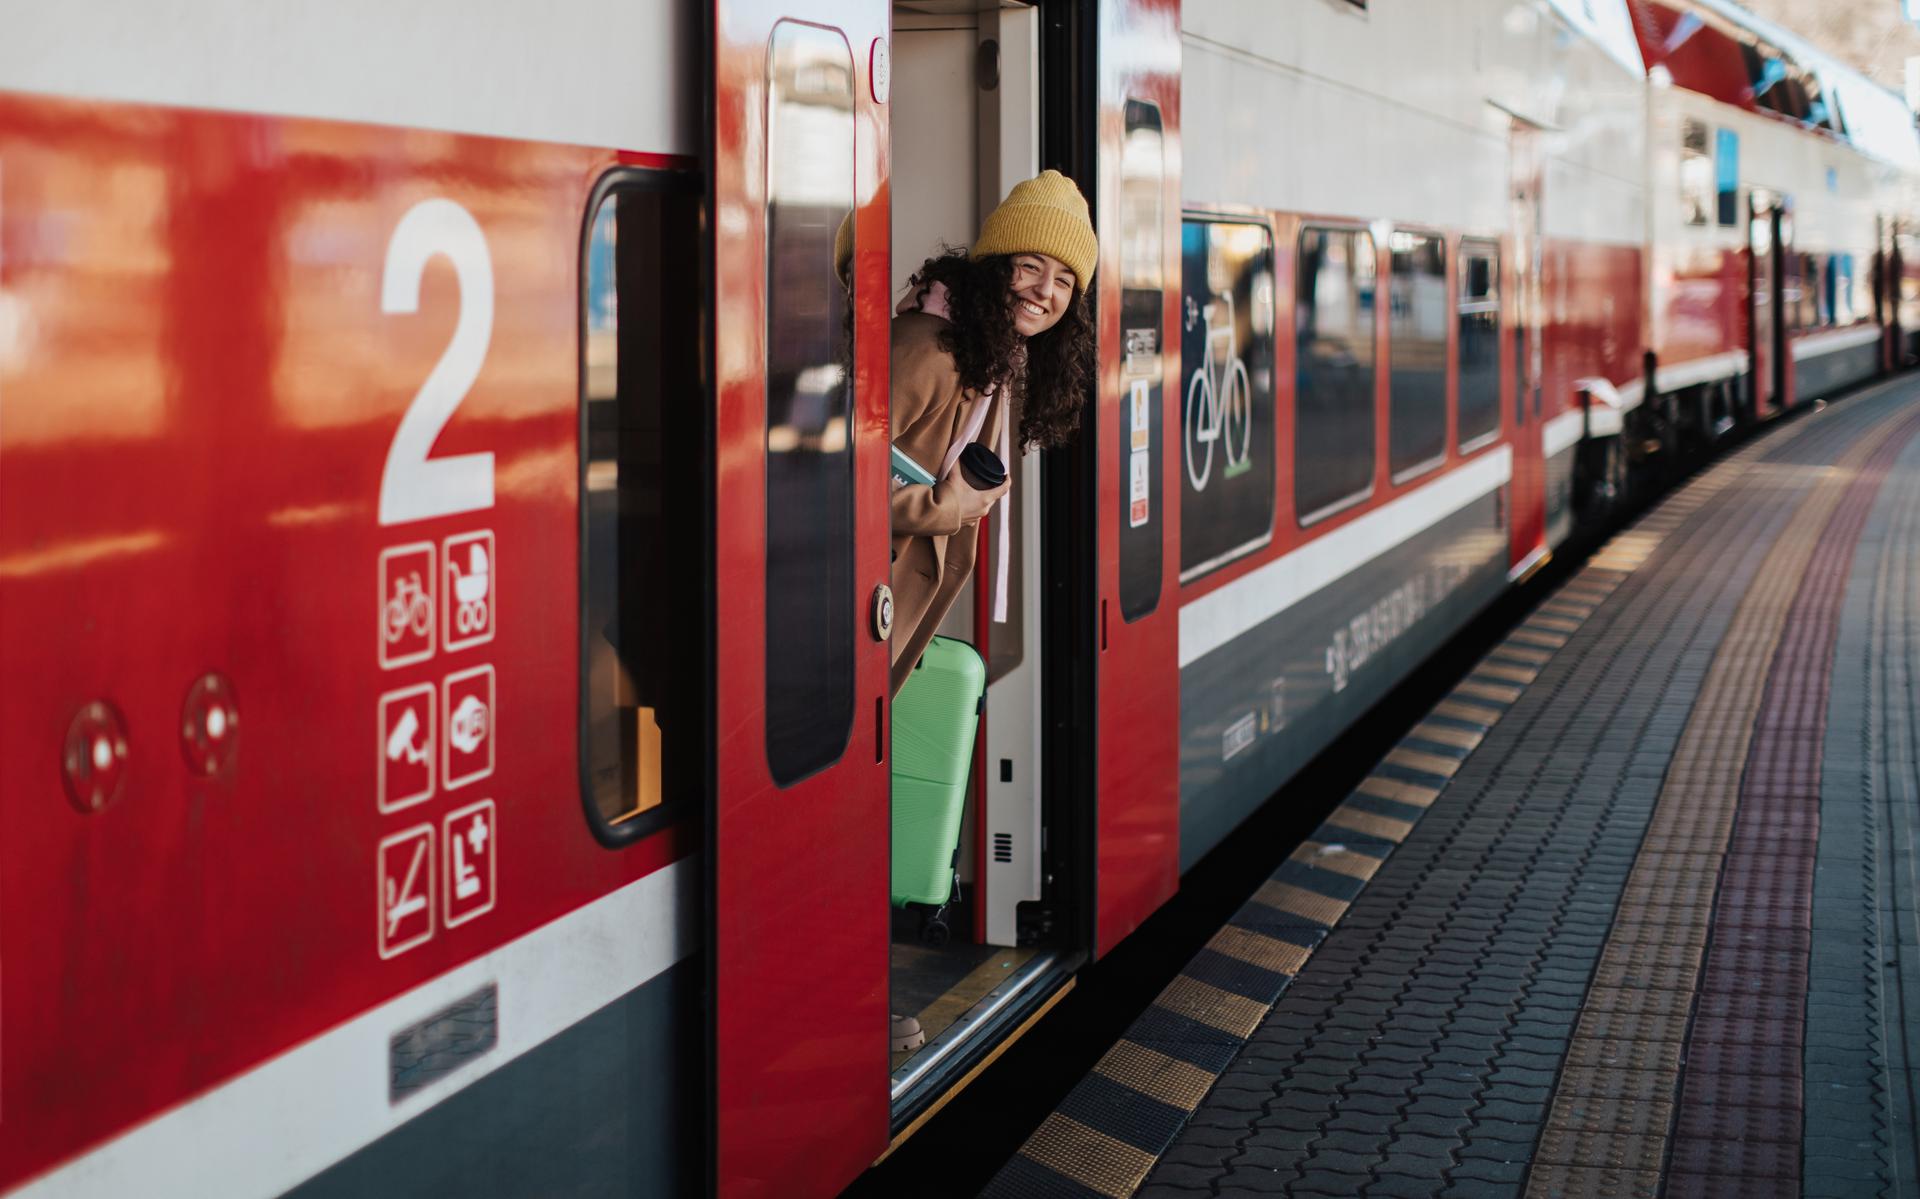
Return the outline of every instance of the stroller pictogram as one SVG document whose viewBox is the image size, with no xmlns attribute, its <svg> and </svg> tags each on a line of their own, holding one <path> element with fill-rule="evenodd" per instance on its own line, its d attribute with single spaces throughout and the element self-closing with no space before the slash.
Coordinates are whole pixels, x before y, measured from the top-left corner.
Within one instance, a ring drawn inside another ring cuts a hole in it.
<svg viewBox="0 0 1920 1199">
<path fill-rule="evenodd" d="M 482 633 L 488 629 L 490 588 L 490 559 L 483 544 L 475 542 L 470 545 L 467 568 L 463 571 L 458 561 L 449 556 L 448 565 L 455 603 L 455 628 L 463 635 Z"/>
</svg>

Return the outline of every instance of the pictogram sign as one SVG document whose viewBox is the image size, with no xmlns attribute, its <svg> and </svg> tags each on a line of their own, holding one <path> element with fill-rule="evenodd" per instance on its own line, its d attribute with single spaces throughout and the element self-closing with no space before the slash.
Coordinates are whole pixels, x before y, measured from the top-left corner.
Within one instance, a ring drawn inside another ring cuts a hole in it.
<svg viewBox="0 0 1920 1199">
<path fill-rule="evenodd" d="M 442 593 L 443 622 L 441 641 L 445 650 L 451 651 L 490 641 L 494 638 L 497 588 L 497 566 L 494 535 L 489 529 L 444 539 L 442 558 L 445 577 Z"/>
<path fill-rule="evenodd" d="M 430 799 L 435 790 L 436 687 L 430 682 L 386 693 L 378 700 L 377 783 L 377 806 L 381 812 L 393 812 Z"/>
<path fill-rule="evenodd" d="M 497 827 L 495 805 L 491 800 L 484 800 L 448 814 L 443 820 L 444 868 L 444 926 L 453 928 L 492 909 L 495 901 Z"/>
<path fill-rule="evenodd" d="M 446 675 L 443 683 L 442 698 L 445 725 L 442 748 L 443 788 L 451 790 L 490 776 L 494 771 L 496 722 L 494 669 L 490 664 Z"/>
<path fill-rule="evenodd" d="M 379 586 L 378 661 L 384 670 L 429 659 L 435 651 L 435 547 L 430 543 L 415 543 L 387 548 L 380 554 L 378 576 Z"/>
<path fill-rule="evenodd" d="M 377 857 L 377 940 L 380 957 L 387 960 L 432 938 L 435 928 L 432 899 L 434 876 L 434 828 L 425 823 L 381 840 Z"/>
</svg>

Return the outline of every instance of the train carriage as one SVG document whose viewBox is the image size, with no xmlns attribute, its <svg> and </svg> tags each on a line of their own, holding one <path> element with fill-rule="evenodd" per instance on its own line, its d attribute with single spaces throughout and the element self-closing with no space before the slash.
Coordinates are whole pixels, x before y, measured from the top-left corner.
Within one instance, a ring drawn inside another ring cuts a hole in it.
<svg viewBox="0 0 1920 1199">
<path fill-rule="evenodd" d="M 1844 70 L 1713 0 L 1460 0 L 1438 21 L 1429 0 L 722 0 L 630 6 L 578 0 L 537 16 L 482 14 L 447 0 L 275 12 L 218 0 L 0 9 L 0 1187 L 31 1195 L 446 1193 L 832 1195 L 900 1140 L 1161 905 L 1252 810 L 1508 588 L 1613 511 L 1632 476 L 1733 426 L 1907 361 L 1920 328 L 1912 115 Z M 1042 166 L 1078 180 L 1100 233 L 1097 378 L 1076 444 L 1016 460 L 1010 529 L 942 630 L 978 645 L 990 680 L 949 905 L 889 910 L 887 323 L 910 271 Z M 1709 71 L 1773 56 L 1838 98 L 1838 115 L 1773 111 Z M 928 1045 L 888 1056 L 889 1013 L 920 1014 Z M 1011 619 L 989 619 L 1004 570 Z"/>
</svg>

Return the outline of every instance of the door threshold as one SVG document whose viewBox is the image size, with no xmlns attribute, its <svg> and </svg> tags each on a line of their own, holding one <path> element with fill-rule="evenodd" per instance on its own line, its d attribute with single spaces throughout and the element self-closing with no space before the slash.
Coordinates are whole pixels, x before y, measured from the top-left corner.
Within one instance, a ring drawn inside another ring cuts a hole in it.
<svg viewBox="0 0 1920 1199">
<path fill-rule="evenodd" d="M 874 1160 L 874 1164 L 885 1161 L 944 1107 L 1005 1053 L 1062 1000 L 1080 979 L 1062 970 L 1060 986 L 1049 991 L 1031 987 L 1040 1003 L 1001 1007 L 1000 1015 L 1020 1018 L 1020 1022 L 1004 1031 L 964 1074 L 952 1079 L 952 1070 L 932 1070 L 931 1065 L 922 1073 L 922 1086 L 905 1091 L 895 1091 L 893 1114 L 897 1131 L 887 1143 L 887 1150 Z M 912 1119 L 902 1126 L 898 1120 L 912 1110 Z M 953 1059 L 956 1068 L 967 1059 Z M 953 1057 L 951 1048 L 942 1057 Z M 942 1084 L 951 1077 L 951 1084 Z"/>
<path fill-rule="evenodd" d="M 1041 953 L 1030 959 L 939 1034 L 891 1076 L 890 1097 L 895 1106 L 923 1080 L 936 1071 L 945 1060 L 953 1056 L 979 1030 L 995 1022 L 993 1018 L 1009 1008 L 1056 964 L 1058 957 L 1051 953 Z"/>
</svg>

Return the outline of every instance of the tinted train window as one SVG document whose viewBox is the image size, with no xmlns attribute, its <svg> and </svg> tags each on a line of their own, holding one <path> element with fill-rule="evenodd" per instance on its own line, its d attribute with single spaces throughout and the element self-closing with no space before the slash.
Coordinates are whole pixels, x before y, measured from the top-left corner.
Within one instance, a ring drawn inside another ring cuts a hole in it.
<svg viewBox="0 0 1920 1199">
<path fill-rule="evenodd" d="M 1683 219 L 1687 225 L 1704 226 L 1709 224 L 1714 206 L 1715 179 L 1713 161 L 1709 151 L 1707 125 L 1692 118 L 1683 122 L 1680 167 L 1680 179 Z"/>
<path fill-rule="evenodd" d="M 1716 135 L 1715 164 L 1718 225 L 1725 227 L 1735 227 L 1739 220 L 1739 137 L 1734 131 L 1718 128 Z"/>
<path fill-rule="evenodd" d="M 1500 254 L 1495 242 L 1462 241 L 1458 317 L 1458 444 L 1465 451 L 1498 433 L 1500 377 Z"/>
<path fill-rule="evenodd" d="M 1371 235 L 1359 230 L 1308 228 L 1301 233 L 1297 258 L 1295 420 L 1295 506 L 1303 524 L 1368 493 L 1373 479 L 1375 436 L 1375 259 Z"/>
<path fill-rule="evenodd" d="M 1274 280 L 1271 236 L 1265 224 L 1189 218 L 1182 229 L 1181 578 L 1183 582 L 1261 546 L 1271 539 L 1274 499 Z"/>
<path fill-rule="evenodd" d="M 1447 293 L 1446 248 L 1441 237 L 1398 231 L 1391 235 L 1390 251 L 1389 434 L 1390 467 L 1396 481 L 1436 466 L 1444 459 L 1446 438 L 1447 337 L 1450 309 Z"/>
<path fill-rule="evenodd" d="M 685 303 L 690 281 L 701 278 L 698 182 L 625 171 L 602 185 L 588 226 L 582 267 L 581 596 L 580 729 L 583 791 L 589 819 L 603 840 L 621 842 L 656 826 L 675 800 L 701 794 L 705 700 L 705 613 L 707 540 L 701 510 L 708 445 L 699 358 L 701 331 L 698 306 Z"/>
<path fill-rule="evenodd" d="M 1130 622 L 1152 612 L 1158 604 L 1162 570 L 1162 418 L 1162 338 L 1164 307 L 1165 162 L 1162 116 L 1155 104 L 1129 99 L 1124 108 L 1124 138 L 1120 166 L 1121 369 L 1123 393 L 1118 433 L 1120 460 L 1119 582 L 1122 617 Z"/>
<path fill-rule="evenodd" d="M 849 738 L 853 713 L 855 625 L 853 461 L 849 418 L 852 383 L 852 296 L 836 271 L 835 236 L 853 211 L 855 160 L 853 65 L 847 45 L 839 33 L 783 21 L 775 27 L 768 56 L 766 418 L 766 716 L 768 761 L 774 782 L 787 786 L 837 761 Z"/>
</svg>

